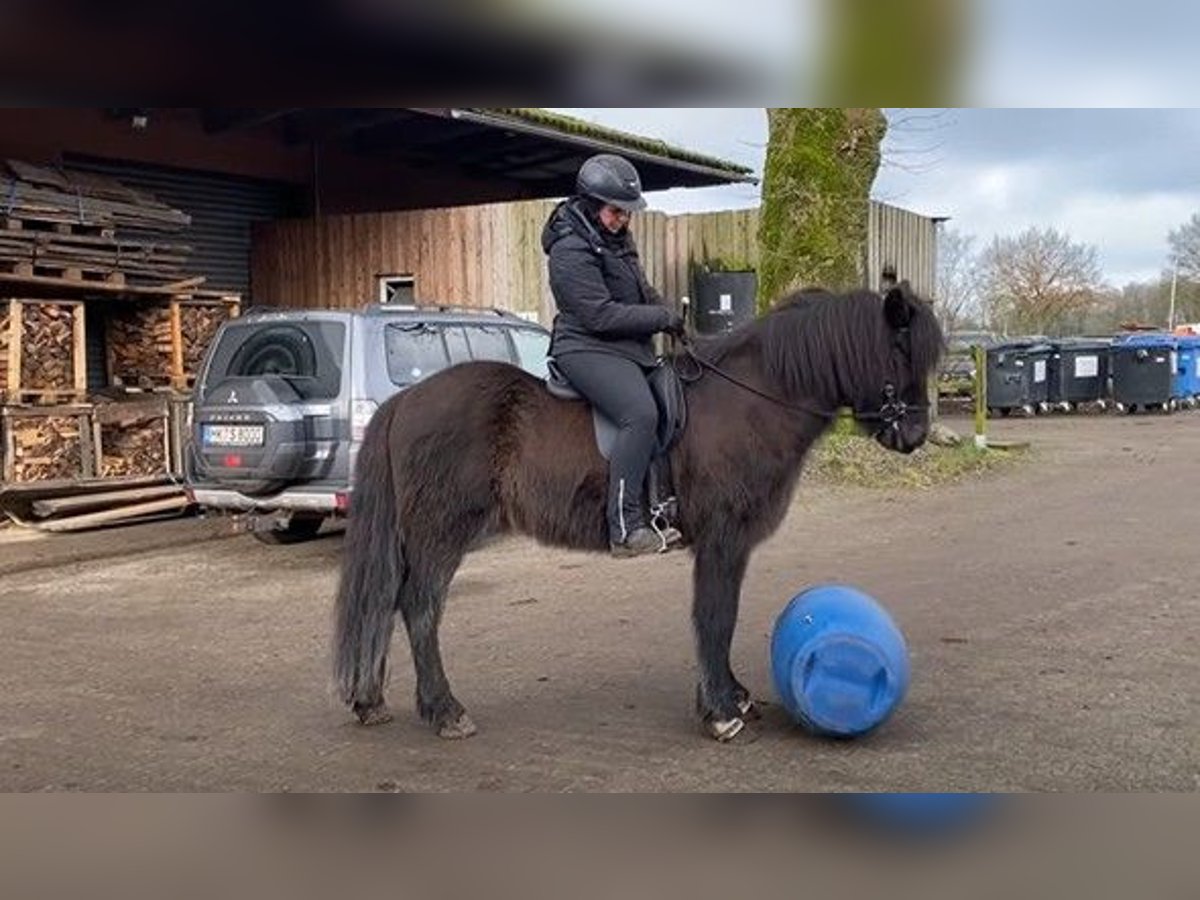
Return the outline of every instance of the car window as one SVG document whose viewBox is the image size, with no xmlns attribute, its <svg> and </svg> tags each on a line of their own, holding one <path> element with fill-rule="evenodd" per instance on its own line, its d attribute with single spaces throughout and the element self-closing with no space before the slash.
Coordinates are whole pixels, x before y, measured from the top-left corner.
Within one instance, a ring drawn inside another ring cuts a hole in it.
<svg viewBox="0 0 1200 900">
<path fill-rule="evenodd" d="M 258 376 L 278 376 L 288 381 L 302 398 L 313 400 L 328 400 L 339 396 L 345 341 L 345 325 L 337 322 L 302 321 L 281 323 L 248 321 L 228 325 L 215 348 L 202 391 L 202 398 L 210 390 L 229 378 L 252 378 Z"/>
<path fill-rule="evenodd" d="M 512 352 L 506 334 L 507 329 L 484 326 L 467 326 L 466 332 L 472 358 L 477 361 L 486 360 L 512 363 Z"/>
<path fill-rule="evenodd" d="M 423 324 L 410 325 L 388 325 L 385 330 L 385 348 L 389 378 L 397 385 L 406 386 L 414 383 L 449 366 L 450 361 L 441 329 Z"/>
<path fill-rule="evenodd" d="M 517 362 L 524 369 L 537 377 L 544 378 L 549 374 L 546 359 L 548 352 L 550 339 L 549 335 L 543 332 L 528 328 L 513 328 L 510 333 L 516 348 Z"/>
<path fill-rule="evenodd" d="M 443 333 L 449 356 L 449 363 L 453 365 L 469 361 L 472 359 L 464 328 L 454 326 L 444 328 Z"/>
</svg>

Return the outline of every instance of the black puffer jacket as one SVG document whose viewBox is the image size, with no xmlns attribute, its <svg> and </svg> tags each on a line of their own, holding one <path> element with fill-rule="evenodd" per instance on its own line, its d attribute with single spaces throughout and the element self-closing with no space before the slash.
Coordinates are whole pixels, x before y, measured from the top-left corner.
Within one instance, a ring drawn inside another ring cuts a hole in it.
<svg viewBox="0 0 1200 900">
<path fill-rule="evenodd" d="M 558 205 L 545 226 L 542 242 L 549 259 L 549 280 L 557 308 L 550 353 L 554 356 L 583 351 L 608 352 L 651 367 L 656 362 L 651 337 L 671 324 L 672 314 L 645 277 L 632 236 L 627 229 L 615 236 L 590 222 L 577 198 Z"/>
</svg>

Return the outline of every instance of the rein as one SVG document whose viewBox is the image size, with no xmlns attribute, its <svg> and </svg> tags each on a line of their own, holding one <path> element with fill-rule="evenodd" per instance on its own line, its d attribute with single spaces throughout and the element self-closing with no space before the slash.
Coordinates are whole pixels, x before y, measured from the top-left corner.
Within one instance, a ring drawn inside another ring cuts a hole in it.
<svg viewBox="0 0 1200 900">
<path fill-rule="evenodd" d="M 677 374 L 683 384 L 697 383 L 705 370 L 748 392 L 788 410 L 802 412 L 827 420 L 837 419 L 837 410 L 829 411 L 805 404 L 783 399 L 761 390 L 739 379 L 698 355 L 690 338 L 686 335 L 679 338 L 684 350 L 684 354 L 696 367 L 696 371 L 688 375 L 679 370 L 677 357 L 671 362 Z M 874 412 L 853 412 L 854 419 L 860 422 L 877 421 L 881 423 L 873 434 L 878 434 L 888 429 L 898 430 L 910 411 L 919 411 L 927 409 L 927 405 L 911 405 L 899 398 L 893 381 L 886 381 L 882 393 L 882 401 L 878 410 Z"/>
</svg>

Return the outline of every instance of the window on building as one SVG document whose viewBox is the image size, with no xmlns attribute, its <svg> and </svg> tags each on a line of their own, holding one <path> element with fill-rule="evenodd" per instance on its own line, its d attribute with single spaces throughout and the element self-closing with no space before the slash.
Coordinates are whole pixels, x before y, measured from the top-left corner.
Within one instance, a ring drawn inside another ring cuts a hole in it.
<svg viewBox="0 0 1200 900">
<path fill-rule="evenodd" d="M 400 275 L 381 275 L 377 277 L 378 285 L 378 302 L 384 304 L 411 307 L 416 307 L 415 288 L 415 276 L 408 274 Z"/>
</svg>

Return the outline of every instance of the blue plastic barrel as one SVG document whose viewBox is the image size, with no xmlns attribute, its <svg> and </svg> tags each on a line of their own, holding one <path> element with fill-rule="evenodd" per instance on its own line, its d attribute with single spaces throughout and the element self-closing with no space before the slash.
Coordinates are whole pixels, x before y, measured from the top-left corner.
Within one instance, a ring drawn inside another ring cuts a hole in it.
<svg viewBox="0 0 1200 900">
<path fill-rule="evenodd" d="M 793 718 L 813 734 L 846 738 L 861 735 L 881 725 L 902 701 L 909 683 L 909 665 L 906 643 L 896 624 L 879 603 L 863 592 L 849 586 L 833 584 L 810 588 L 792 599 L 776 621 L 771 642 L 772 673 L 776 692 Z"/>
</svg>

